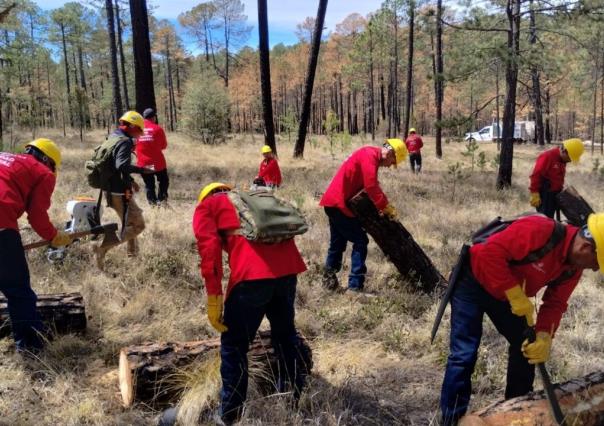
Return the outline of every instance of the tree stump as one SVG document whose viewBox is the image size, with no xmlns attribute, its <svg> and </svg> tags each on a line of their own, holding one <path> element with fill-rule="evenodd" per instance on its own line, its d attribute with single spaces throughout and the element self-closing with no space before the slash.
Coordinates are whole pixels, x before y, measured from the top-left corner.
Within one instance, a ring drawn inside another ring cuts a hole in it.
<svg viewBox="0 0 604 426">
<path fill-rule="evenodd" d="M 430 259 L 403 225 L 397 220 L 392 220 L 380 214 L 364 190 L 348 200 L 347 204 L 350 209 L 360 221 L 364 229 L 369 233 L 386 256 L 394 265 L 403 277 L 416 284 L 419 290 L 429 294 L 446 287 L 446 280 L 435 267 Z"/>
<path fill-rule="evenodd" d="M 573 186 L 568 186 L 557 195 L 558 204 L 561 211 L 567 219 L 570 224 L 580 227 L 586 224 L 588 216 L 595 212 L 592 208 Z"/>
<path fill-rule="evenodd" d="M 179 397 L 183 387 L 177 385 L 177 372 L 190 368 L 194 368 L 196 363 L 200 363 L 217 353 L 220 347 L 220 338 L 213 338 L 208 340 L 185 342 L 145 343 L 140 345 L 125 347 L 120 352 L 118 376 L 121 396 L 125 407 L 129 407 L 136 401 L 144 402 L 153 406 L 160 407 L 176 401 Z M 263 371 L 269 374 L 259 374 L 261 382 L 257 383 L 261 389 L 266 390 L 274 388 L 274 372 L 278 370 L 278 364 L 277 357 L 271 343 L 270 331 L 260 331 L 250 346 L 248 357 L 256 364 L 261 365 Z M 305 339 L 301 335 L 301 353 L 304 363 L 302 367 L 309 375 L 313 365 L 312 352 Z"/>
<path fill-rule="evenodd" d="M 604 424 L 604 371 L 598 371 L 577 379 L 572 380 L 554 386 L 557 397 L 564 415 L 566 425 L 597 426 Z M 524 396 L 497 402 L 481 410 L 466 416 L 460 420 L 459 426 L 492 426 L 525 425 L 558 426 L 550 414 L 548 402 L 543 391 L 537 391 Z"/>
<path fill-rule="evenodd" d="M 52 331 L 60 334 L 85 331 L 86 327 L 86 319 L 85 308 L 82 295 L 79 293 L 60 293 L 56 294 L 37 295 L 37 309 L 44 323 Z M 10 335 L 11 331 L 10 321 L 6 298 L 0 296 L 0 338 Z"/>
</svg>

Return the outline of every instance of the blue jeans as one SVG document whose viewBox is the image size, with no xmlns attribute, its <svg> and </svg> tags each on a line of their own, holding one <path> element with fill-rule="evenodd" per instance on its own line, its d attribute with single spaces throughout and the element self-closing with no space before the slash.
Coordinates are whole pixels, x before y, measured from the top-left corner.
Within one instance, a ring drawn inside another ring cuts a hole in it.
<svg viewBox="0 0 604 426">
<path fill-rule="evenodd" d="M 338 272 L 341 268 L 343 255 L 348 241 L 352 242 L 351 265 L 351 269 L 348 280 L 348 287 L 352 289 L 362 289 L 364 285 L 365 277 L 367 270 L 365 263 L 367 256 L 367 248 L 369 241 L 366 233 L 363 229 L 360 222 L 357 218 L 344 215 L 339 209 L 330 207 L 325 207 L 325 211 L 329 219 L 330 235 L 330 243 L 326 260 L 326 268 Z"/>
<path fill-rule="evenodd" d="M 239 420 L 247 394 L 248 380 L 248 364 L 247 353 L 265 314 L 270 322 L 272 342 L 279 360 L 278 376 L 276 382 L 278 392 L 283 392 L 289 387 L 293 388 L 294 398 L 298 399 L 306 378 L 301 367 L 302 359 L 300 349 L 300 341 L 294 323 L 295 310 L 294 306 L 296 291 L 297 275 L 290 275 L 285 277 L 241 282 L 233 288 L 225 303 L 224 312 L 224 323 L 229 329 L 221 335 L 221 374 L 223 386 L 221 392 L 221 415 L 226 424 Z"/>
<path fill-rule="evenodd" d="M 39 334 L 43 331 L 43 325 L 36 307 L 37 297 L 30 285 L 30 277 L 27 263 L 19 231 L 8 229 L 0 232 L 0 290 L 6 298 L 10 317 L 13 337 L 18 351 L 35 351 L 43 348 L 43 342 Z"/>
<path fill-rule="evenodd" d="M 500 301 L 488 294 L 470 272 L 469 259 L 460 276 L 451 299 L 451 316 L 450 349 L 441 394 L 441 409 L 444 425 L 452 425 L 467 412 L 471 394 L 471 378 L 475 366 L 482 333 L 482 323 L 485 312 L 496 328 L 509 342 L 508 354 L 507 383 L 505 394 L 506 399 L 524 395 L 533 390 L 534 368 L 521 353 L 521 345 L 524 339 L 523 333 L 527 327 L 526 319 L 512 314 L 508 301 Z"/>
</svg>

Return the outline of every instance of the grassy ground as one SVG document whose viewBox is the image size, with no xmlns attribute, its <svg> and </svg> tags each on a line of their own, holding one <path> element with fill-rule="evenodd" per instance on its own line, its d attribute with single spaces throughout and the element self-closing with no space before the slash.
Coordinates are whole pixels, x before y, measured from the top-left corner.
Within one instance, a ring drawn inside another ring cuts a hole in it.
<svg viewBox="0 0 604 426">
<path fill-rule="evenodd" d="M 12 339 L 0 340 L 0 425 L 152 424 L 157 412 L 141 404 L 127 410 L 120 406 L 116 369 L 120 347 L 150 340 L 194 340 L 216 335 L 205 318 L 204 297 L 190 223 L 199 188 L 216 179 L 245 187 L 256 173 L 262 139 L 248 135 L 237 135 L 224 146 L 209 147 L 172 133 L 167 154 L 171 180 L 169 209 L 149 209 L 142 194 L 136 195 L 148 225 L 141 237 L 141 255 L 137 260 L 126 259 L 124 246 L 109 252 L 106 272 L 98 273 L 86 245 L 72 248 L 68 260 L 61 266 L 50 266 L 40 250 L 29 254 L 33 288 L 39 293 L 79 291 L 84 295 L 89 323 L 87 335 L 59 337 L 34 367 L 25 365 L 13 352 Z M 251 394 L 244 424 L 435 424 L 440 387 L 447 353 L 447 316 L 434 345 L 429 345 L 429 333 L 438 302 L 428 296 L 413 294 L 372 242 L 369 249 L 367 290 L 378 296 L 369 300 L 325 292 L 321 287 L 319 274 L 328 243 L 327 221 L 316 200 L 343 159 L 357 146 L 372 141 L 355 139 L 352 146 L 335 146 L 332 153 L 326 140 L 315 138 L 307 147 L 304 161 L 291 160 L 292 145 L 285 140 L 279 144 L 284 182 L 280 195 L 296 202 L 308 216 L 312 229 L 297 240 L 309 270 L 300 276 L 296 320 L 301 331 L 310 339 L 316 362 L 312 379 L 298 411 L 291 414 L 279 399 Z M 448 273 L 460 246 L 473 230 L 497 215 L 512 215 L 529 210 L 527 182 L 537 149 L 532 146 L 516 147 L 512 190 L 495 192 L 494 144 L 480 145 L 487 158 L 483 170 L 476 164 L 472 173 L 464 144 L 452 143 L 444 145 L 444 160 L 435 159 L 433 141 L 428 138 L 424 154 L 424 173 L 412 176 L 407 166 L 380 171 L 381 185 L 399 211 L 401 219 L 444 274 Z M 570 303 L 554 345 L 550 367 L 554 380 L 567 379 L 602 367 L 603 350 L 601 279 L 593 272 L 586 272 Z M 86 143 L 50 133 L 64 147 L 65 159 L 53 200 L 51 216 L 56 223 L 69 219 L 64 209 L 66 201 L 77 195 L 94 195 L 83 179 L 83 162 L 102 138 L 101 132 L 88 135 Z M 473 407 L 477 408 L 502 397 L 505 375 L 505 343 L 488 323 L 475 375 Z M 596 210 L 604 208 L 600 174 L 592 172 L 592 156 L 587 154 L 580 165 L 568 167 L 567 182 L 576 186 Z M 193 413 L 198 403 L 211 404 L 216 400 L 216 363 L 210 363 L 211 374 L 200 379 L 187 396 L 187 407 Z M 21 231 L 27 241 L 36 238 L 29 229 Z M 340 281 L 345 282 L 349 261 L 348 257 Z M 105 215 L 105 221 L 116 220 L 112 212 Z M 457 162 L 462 163 L 460 172 L 452 170 Z"/>
</svg>

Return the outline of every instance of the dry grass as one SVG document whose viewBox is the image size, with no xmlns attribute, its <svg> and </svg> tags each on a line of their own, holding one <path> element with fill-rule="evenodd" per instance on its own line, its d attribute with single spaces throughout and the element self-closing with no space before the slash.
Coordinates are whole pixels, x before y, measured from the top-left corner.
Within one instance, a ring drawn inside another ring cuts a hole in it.
<svg viewBox="0 0 604 426">
<path fill-rule="evenodd" d="M 262 141 L 259 136 L 237 136 L 224 146 L 207 147 L 176 134 L 169 135 L 168 161 L 171 178 L 171 209 L 147 208 L 142 194 L 137 195 L 148 225 L 141 238 L 141 255 L 137 261 L 129 261 L 122 246 L 109 253 L 106 273 L 96 271 L 86 245 L 72 249 L 64 266 L 49 266 L 41 251 L 29 254 L 33 286 L 38 293 L 81 291 L 84 297 L 90 322 L 86 336 L 64 336 L 55 340 L 39 362 L 26 366 L 12 351 L 11 339 L 0 340 L 0 424 L 76 425 L 151 424 L 157 414 L 143 404 L 127 410 L 120 407 L 116 370 L 120 346 L 152 340 L 195 340 L 214 335 L 205 318 L 202 287 L 191 228 L 194 202 L 202 185 L 218 179 L 244 188 L 256 173 Z M 337 148 L 333 158 L 326 141 L 319 139 L 318 146 L 308 146 L 305 160 L 291 160 L 292 144 L 280 143 L 281 165 L 286 183 L 279 194 L 297 203 L 308 216 L 312 229 L 297 240 L 310 270 L 300 277 L 297 316 L 298 327 L 310 339 L 317 365 L 298 412 L 290 412 L 281 397 L 262 397 L 251 391 L 245 424 L 434 424 L 447 348 L 447 318 L 433 347 L 428 338 L 437 303 L 429 297 L 411 293 L 373 243 L 369 249 L 367 289 L 378 297 L 366 300 L 324 292 L 320 285 L 319 272 L 327 247 L 328 233 L 325 215 L 317 205 L 316 192 L 322 192 L 349 150 L 370 140 L 356 139 L 346 153 Z M 453 184 L 447 168 L 459 160 L 469 167 L 463 144 L 445 144 L 445 160 L 437 160 L 433 154 L 433 142 L 429 139 L 424 154 L 424 174 L 413 176 L 405 164 L 397 170 L 380 170 L 380 180 L 402 220 L 444 274 L 449 270 L 460 246 L 474 228 L 498 214 L 511 215 L 528 210 L 527 178 L 537 149 L 531 145 L 516 148 L 513 189 L 501 193 L 494 190 L 495 174 L 491 165 L 457 182 L 455 199 L 451 198 Z M 550 369 L 555 380 L 570 378 L 602 367 L 603 343 L 600 277 L 588 272 L 574 294 L 555 343 Z M 83 162 L 103 134 L 91 133 L 83 145 L 73 137 L 66 138 L 50 133 L 64 147 L 65 161 L 53 199 L 51 217 L 58 223 L 68 219 L 64 207 L 67 200 L 78 195 L 95 195 L 83 181 Z M 487 324 L 476 374 L 474 408 L 502 397 L 505 374 L 505 343 Z M 203 407 L 215 405 L 217 384 L 216 363 L 191 381 L 183 405 L 187 407 L 184 424 L 190 424 Z M 583 193 L 597 210 L 604 206 L 598 175 L 591 173 L 592 158 L 588 153 L 579 167 L 569 166 L 567 180 Z M 490 160 L 495 156 L 495 145 L 481 145 Z M 349 261 L 347 257 L 340 281 L 345 282 Z M 34 239 L 30 231 L 22 231 L 26 239 Z"/>
</svg>

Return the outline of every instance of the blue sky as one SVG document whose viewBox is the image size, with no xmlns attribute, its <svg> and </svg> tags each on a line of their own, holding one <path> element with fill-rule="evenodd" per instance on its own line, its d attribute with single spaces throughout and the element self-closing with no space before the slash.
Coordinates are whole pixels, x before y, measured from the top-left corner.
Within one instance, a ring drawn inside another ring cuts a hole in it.
<svg viewBox="0 0 604 426">
<path fill-rule="evenodd" d="M 271 46 L 279 43 L 292 44 L 298 42 L 295 34 L 296 24 L 303 21 L 306 16 L 316 16 L 318 0 L 268 0 L 269 38 Z M 340 22 L 348 15 L 355 12 L 365 15 L 376 10 L 380 7 L 382 0 L 331 0 L 328 4 L 327 8 L 325 25 L 328 31 L 334 30 L 336 24 Z M 196 0 L 148 0 L 149 7 L 153 9 L 154 16 L 159 19 L 165 18 L 177 25 L 177 15 L 190 9 L 202 1 Z M 258 41 L 257 26 L 257 0 L 243 0 L 249 24 L 255 27 L 247 44 L 256 48 Z M 48 10 L 62 6 L 66 2 L 54 0 L 35 1 L 42 8 Z M 194 50 L 194 45 L 184 37 L 189 49 Z"/>
</svg>

